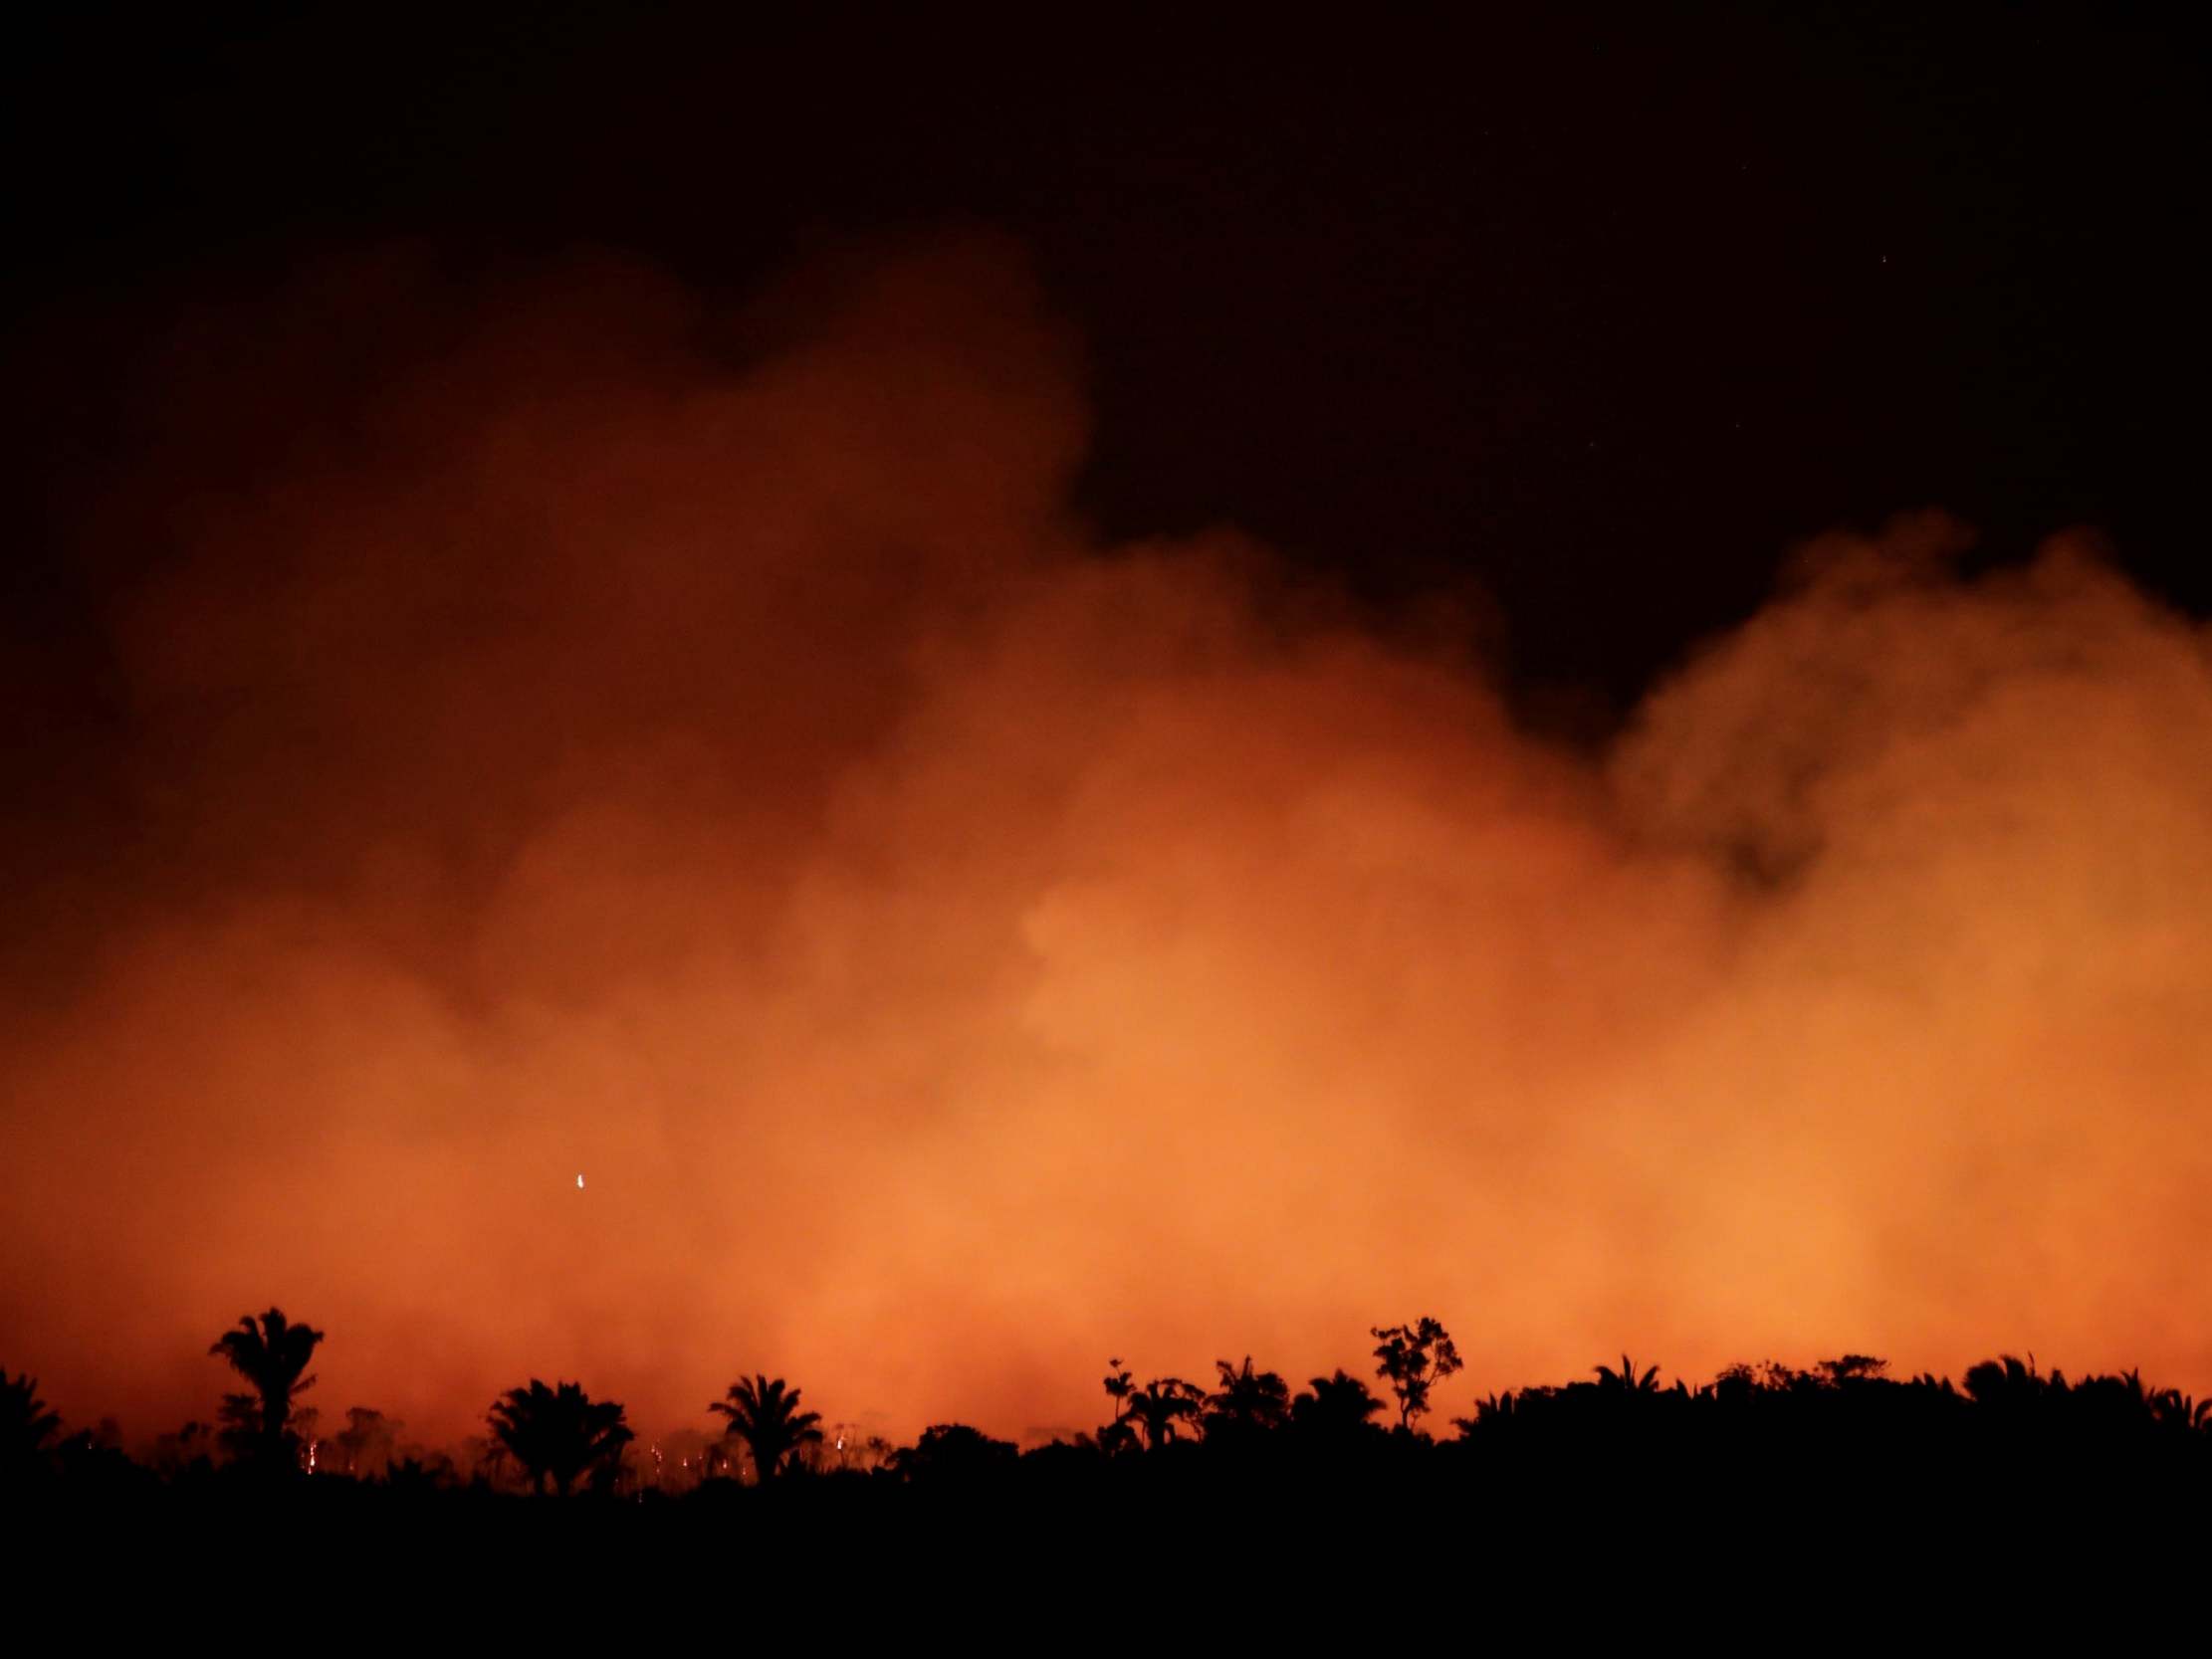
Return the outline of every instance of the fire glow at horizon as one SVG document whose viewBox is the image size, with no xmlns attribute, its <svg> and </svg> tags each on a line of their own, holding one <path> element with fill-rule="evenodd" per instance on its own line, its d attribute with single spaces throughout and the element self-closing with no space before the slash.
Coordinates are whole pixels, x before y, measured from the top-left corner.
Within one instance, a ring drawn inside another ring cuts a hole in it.
<svg viewBox="0 0 2212 1659">
<path fill-rule="evenodd" d="M 958 1418 L 1009 1436 L 1094 1426 L 1101 1355 L 1191 1376 L 1246 1351 L 1295 1379 L 1359 1361 L 1369 1326 L 1435 1312 L 1468 1356 L 1460 1394 L 1578 1375 L 1624 1348 L 1693 1377 L 1738 1360 L 1862 1351 L 1940 1371 L 2003 1349 L 2212 1385 L 2212 640 L 2074 544 L 1972 581 L 1954 573 L 1958 528 L 1932 516 L 1809 547 L 1770 606 L 1684 664 L 1598 754 L 1529 734 L 1470 657 L 1364 624 L 1234 533 L 1105 547 L 1067 505 L 1086 425 L 1071 346 L 1006 249 L 965 244 L 845 272 L 841 302 L 733 371 L 695 301 L 649 273 L 594 265 L 475 297 L 402 262 L 305 291 L 295 328 L 195 317 L 153 378 L 150 459 L 85 535 L 158 535 L 171 552 L 112 607 L 112 650 L 133 735 L 103 773 L 134 831 L 87 843 L 18 949 L 45 986 L 0 1023 L 12 1147 L 0 1178 L 2 1354 L 77 1421 L 115 1410 L 134 1433 L 212 1411 L 208 1337 L 272 1301 L 328 1330 L 320 1405 L 375 1404 L 431 1437 L 469 1432 L 497 1392 L 533 1375 L 576 1377 L 647 1425 L 695 1421 L 738 1373 L 786 1375 L 829 1415 L 905 1429 Z"/>
</svg>

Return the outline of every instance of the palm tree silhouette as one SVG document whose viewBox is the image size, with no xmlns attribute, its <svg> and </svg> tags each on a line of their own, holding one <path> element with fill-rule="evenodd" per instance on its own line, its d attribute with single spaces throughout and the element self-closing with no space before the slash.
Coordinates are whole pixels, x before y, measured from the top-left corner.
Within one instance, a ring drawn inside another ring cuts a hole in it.
<svg viewBox="0 0 2212 1659">
<path fill-rule="evenodd" d="M 1965 1391 L 1981 1407 L 2017 1411 L 2037 1403 L 2049 1392 L 2064 1387 L 2063 1375 L 2055 1371 L 2048 1379 L 2037 1371 L 2034 1356 L 2031 1352 L 2025 1365 L 2017 1355 L 2003 1354 L 1996 1360 L 1984 1360 L 1969 1368 L 1964 1379 Z"/>
<path fill-rule="evenodd" d="M 1156 1450 L 1175 1440 L 1177 1423 L 1195 1419 L 1207 1397 L 1195 1384 L 1173 1377 L 1152 1380 L 1129 1395 L 1129 1416 L 1141 1429 L 1148 1449 Z"/>
<path fill-rule="evenodd" d="M 2147 1409 L 2152 1421 L 2161 1428 L 2186 1432 L 2212 1432 L 2212 1396 L 2200 1402 L 2177 1388 L 2167 1388 L 2148 1398 Z"/>
<path fill-rule="evenodd" d="M 1624 1352 L 1621 1369 L 1617 1371 L 1602 1363 L 1595 1367 L 1601 1389 L 1607 1392 L 1636 1396 L 1656 1395 L 1659 1392 L 1656 1380 L 1658 1369 L 1656 1364 L 1646 1369 L 1640 1376 L 1632 1359 Z"/>
<path fill-rule="evenodd" d="M 242 1397 L 258 1401 L 258 1422 L 254 1423 L 253 1450 L 276 1465 L 291 1462 L 289 1441 L 294 1399 L 314 1385 L 316 1377 L 303 1374 L 325 1334 L 304 1324 L 292 1324 L 281 1310 L 272 1306 L 263 1316 L 243 1315 L 238 1329 L 225 1334 L 209 1348 L 210 1355 L 223 1357 L 253 1388 L 253 1397 L 226 1396 L 226 1406 L 236 1413 Z"/>
<path fill-rule="evenodd" d="M 576 1480 L 588 1471 L 598 1480 L 612 1478 L 622 1451 L 634 1436 L 624 1421 L 624 1407 L 617 1401 L 592 1401 L 578 1383 L 562 1382 L 552 1388 L 535 1377 L 527 1387 L 512 1388 L 491 1406 L 489 1421 L 496 1440 L 526 1469 L 541 1494 L 550 1476 L 560 1496 L 568 1496 Z"/>
<path fill-rule="evenodd" d="M 1332 1436 L 1345 1436 L 1375 1429 L 1370 1419 L 1386 1407 L 1364 1380 L 1349 1374 L 1340 1367 L 1331 1376 L 1310 1378 L 1309 1391 L 1300 1393 L 1291 1405 L 1292 1420 L 1300 1429 Z"/>
<path fill-rule="evenodd" d="M 1236 1435 L 1278 1428 L 1287 1421 L 1290 1408 L 1289 1390 L 1283 1378 L 1273 1371 L 1255 1372 L 1248 1353 L 1239 1368 L 1223 1358 L 1216 1361 L 1220 1383 L 1217 1391 L 1205 1397 L 1205 1429 L 1210 1436 L 1223 1431 Z"/>
<path fill-rule="evenodd" d="M 1119 1422 L 1126 1413 L 1133 1388 L 1132 1374 L 1120 1357 L 1109 1357 L 1110 1372 L 1103 1380 L 1104 1388 L 1114 1402 L 1114 1421 Z"/>
<path fill-rule="evenodd" d="M 1510 1426 L 1521 1411 L 1515 1393 L 1509 1389 L 1477 1399 L 1473 1416 L 1456 1416 L 1451 1419 L 1463 1439 L 1484 1428 Z"/>
<path fill-rule="evenodd" d="M 788 1388 L 782 1379 L 757 1374 L 752 1379 L 741 1378 L 729 1387 L 726 1401 L 711 1402 L 708 1409 L 729 1419 L 724 1437 L 741 1439 L 751 1452 L 758 1481 L 765 1485 L 787 1472 L 796 1453 L 804 1446 L 822 1441 L 819 1413 L 799 1410 L 800 1389 Z"/>
<path fill-rule="evenodd" d="M 1099 1429 L 1094 1444 L 1107 1455 L 1116 1455 L 1136 1449 L 1137 1433 L 1129 1415 L 1130 1402 L 1134 1389 L 1132 1373 L 1120 1357 L 1109 1357 L 1109 1374 L 1102 1379 L 1102 1385 L 1114 1403 L 1113 1418 Z"/>
</svg>

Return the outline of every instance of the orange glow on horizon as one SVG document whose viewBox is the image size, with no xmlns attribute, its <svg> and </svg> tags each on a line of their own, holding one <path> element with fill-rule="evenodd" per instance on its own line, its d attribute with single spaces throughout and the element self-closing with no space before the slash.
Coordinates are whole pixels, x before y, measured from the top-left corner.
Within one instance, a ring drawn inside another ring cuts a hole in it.
<svg viewBox="0 0 2212 1659">
<path fill-rule="evenodd" d="M 2016 572 L 1958 577 L 1955 526 L 1931 517 L 1812 546 L 1769 607 L 1683 666 L 1597 756 L 1519 729 L 1479 662 L 1361 622 L 1234 533 L 1103 547 L 1067 505 L 1086 427 L 1074 349 L 1007 249 L 967 244 L 844 269 L 812 314 L 719 317 L 653 275 L 599 264 L 472 298 L 402 259 L 308 286 L 289 327 L 211 312 L 179 332 L 156 377 L 159 444 L 90 536 L 158 535 L 174 553 L 114 611 L 114 661 L 137 737 L 111 780 L 137 832 L 89 846 L 12 956 L 0 1056 L 11 1133 L 0 1178 L 0 1353 L 78 1425 L 113 1411 L 136 1438 L 210 1416 L 226 1384 L 208 1341 L 272 1301 L 329 1332 L 313 1405 L 375 1405 L 430 1439 L 477 1432 L 495 1394 L 532 1376 L 579 1378 L 646 1430 L 699 1422 L 734 1375 L 766 1370 L 864 1435 L 959 1418 L 1014 1438 L 1096 1426 L 1102 1357 L 1196 1377 L 1242 1353 L 1293 1378 L 1366 1363 L 1370 1326 L 1438 1314 L 1468 1360 L 1438 1410 L 1629 1351 L 1698 1379 L 1735 1360 L 1865 1351 L 1951 1373 L 1995 1350 L 2212 1387 L 2212 640 L 2070 542 Z"/>
</svg>

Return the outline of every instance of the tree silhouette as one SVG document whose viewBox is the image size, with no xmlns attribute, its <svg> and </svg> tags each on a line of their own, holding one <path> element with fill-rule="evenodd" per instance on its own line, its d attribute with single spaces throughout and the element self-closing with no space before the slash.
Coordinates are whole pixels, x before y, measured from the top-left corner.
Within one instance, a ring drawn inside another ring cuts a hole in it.
<svg viewBox="0 0 2212 1659">
<path fill-rule="evenodd" d="M 1101 1382 L 1114 1404 L 1113 1418 L 1099 1430 L 1095 1442 L 1099 1450 L 1110 1456 L 1132 1450 L 1137 1446 L 1137 1434 L 1129 1415 L 1134 1386 L 1131 1372 L 1120 1357 L 1109 1357 L 1110 1372 Z"/>
<path fill-rule="evenodd" d="M 1108 1363 L 1111 1368 L 1109 1373 L 1103 1380 L 1103 1387 L 1114 1402 L 1114 1421 L 1120 1421 L 1127 1413 L 1133 1388 L 1132 1374 L 1120 1357 L 1110 1357 Z"/>
<path fill-rule="evenodd" d="M 1374 1350 L 1379 1376 L 1389 1381 L 1398 1404 L 1401 1429 L 1411 1430 L 1415 1419 L 1429 1411 L 1433 1387 L 1463 1367 L 1451 1338 L 1438 1320 L 1424 1316 L 1415 1325 L 1371 1329 L 1380 1346 Z"/>
<path fill-rule="evenodd" d="M 1302 1431 L 1334 1438 L 1346 1438 L 1377 1429 L 1371 1419 L 1386 1407 L 1365 1381 L 1338 1368 L 1331 1376 L 1310 1378 L 1309 1391 L 1300 1393 L 1291 1403 L 1291 1422 Z"/>
<path fill-rule="evenodd" d="M 2004 1354 L 1996 1360 L 1985 1360 L 1969 1368 L 1964 1379 L 1965 1391 L 1978 1405 L 2012 1415 L 2035 1407 L 2049 1392 L 2065 1387 L 2063 1373 L 2055 1371 L 2047 1378 L 2037 1371 L 2032 1353 L 2025 1363 L 2016 1355 Z"/>
<path fill-rule="evenodd" d="M 620 1402 L 591 1400 L 578 1383 L 562 1382 L 553 1388 L 535 1377 L 527 1387 L 512 1388 L 491 1406 L 489 1420 L 495 1439 L 527 1472 L 541 1494 L 549 1477 L 561 1497 L 569 1495 L 577 1479 L 588 1472 L 597 1483 L 609 1482 L 618 1468 L 622 1451 L 633 1437 Z"/>
<path fill-rule="evenodd" d="M 1484 1429 L 1509 1427 L 1519 1409 L 1514 1392 L 1509 1389 L 1477 1400 L 1472 1417 L 1455 1417 L 1451 1420 L 1463 1439 Z"/>
<path fill-rule="evenodd" d="M 38 1380 L 27 1373 L 11 1378 L 0 1366 L 0 1468 L 12 1477 L 25 1475 L 45 1465 L 60 1430 L 60 1415 L 47 1409 L 46 1402 L 37 1397 Z"/>
<path fill-rule="evenodd" d="M 1149 1450 L 1157 1450 L 1175 1440 L 1177 1425 L 1196 1419 L 1207 1396 L 1197 1385 L 1175 1377 L 1152 1379 L 1129 1395 L 1129 1418 L 1139 1426 Z"/>
<path fill-rule="evenodd" d="M 173 1480 L 189 1472 L 196 1475 L 211 1466 L 208 1449 L 212 1439 L 212 1431 L 208 1425 L 197 1420 L 187 1420 L 177 1431 L 158 1434 L 152 1447 L 151 1467 L 164 1478 Z"/>
<path fill-rule="evenodd" d="M 2151 1396 L 2146 1406 L 2151 1419 L 2159 1427 L 2171 1430 L 2212 1433 L 2212 1396 L 2200 1402 L 2176 1388 L 2167 1388 Z"/>
<path fill-rule="evenodd" d="M 1282 1376 L 1272 1371 L 1254 1371 L 1251 1357 L 1247 1354 L 1239 1367 L 1222 1358 L 1216 1361 L 1220 1386 L 1204 1400 L 1206 1414 L 1202 1425 L 1209 1437 L 1223 1435 L 1234 1437 L 1280 1428 L 1288 1419 L 1290 1408 L 1289 1390 Z"/>
<path fill-rule="evenodd" d="M 381 1474 L 393 1460 L 398 1434 L 403 1425 L 372 1408 L 356 1406 L 347 1409 L 347 1427 L 333 1436 L 331 1443 L 346 1474 L 365 1480 Z"/>
<path fill-rule="evenodd" d="M 1594 1368 L 1599 1381 L 1598 1386 L 1606 1392 L 1631 1396 L 1652 1396 L 1660 1392 L 1657 1384 L 1658 1365 L 1649 1366 L 1640 1376 L 1632 1359 L 1625 1352 L 1622 1356 L 1622 1366 L 1619 1372 L 1602 1363 Z"/>
<path fill-rule="evenodd" d="M 997 1440 L 967 1424 L 937 1424 L 925 1430 L 914 1446 L 901 1449 L 891 1455 L 889 1467 L 903 1479 L 924 1483 L 973 1485 L 999 1477 L 1016 1468 L 1019 1450 L 1013 1442 Z"/>
<path fill-rule="evenodd" d="M 742 1378 L 730 1386 L 726 1401 L 711 1402 L 708 1409 L 729 1419 L 724 1437 L 736 1437 L 748 1446 L 759 1481 L 765 1485 L 787 1471 L 800 1448 L 822 1441 L 818 1413 L 798 1409 L 800 1390 L 787 1387 L 783 1379 L 757 1375 L 750 1379 Z"/>
<path fill-rule="evenodd" d="M 1887 1361 L 1882 1358 L 1857 1353 L 1848 1353 L 1840 1357 L 1819 1361 L 1816 1367 L 1832 1386 L 1841 1386 L 1859 1382 L 1880 1380 L 1886 1370 Z"/>
<path fill-rule="evenodd" d="M 1138 1537 L 1154 1536 L 1143 1506 L 1160 1505 L 1159 1522 L 1246 1492 L 1267 1503 L 1307 1491 L 1353 1515 L 1379 1495 L 1409 1518 L 1449 1516 L 1468 1493 L 1495 1493 L 1497 1515 L 1545 1514 L 1562 1496 L 1657 1482 L 1675 1490 L 1698 1485 L 1734 1504 L 1767 1502 L 1777 1479 L 1800 1483 L 1824 1521 L 1873 1519 L 1872 1499 L 1897 1490 L 1917 1506 L 1984 1496 L 2008 1503 L 2035 1484 L 2126 1501 L 2200 1494 L 2212 1472 L 2212 1404 L 2129 1371 L 2069 1378 L 2007 1354 L 1971 1366 L 1963 1388 L 1930 1373 L 1895 1380 L 1880 1359 L 1851 1352 L 1801 1369 L 1780 1362 L 1730 1366 L 1705 1385 L 1659 1385 L 1659 1367 L 1621 1358 L 1559 1385 L 1529 1384 L 1473 1402 L 1446 1446 L 1420 1430 L 1438 1382 L 1462 1369 L 1448 1332 L 1430 1318 L 1376 1331 L 1379 1373 L 1392 1381 L 1400 1420 L 1392 1434 L 1377 1425 L 1389 1397 L 1340 1368 L 1291 1398 L 1280 1374 L 1220 1358 L 1212 1391 L 1170 1375 L 1139 1385 L 1117 1358 L 1102 1383 L 1116 1410 L 1107 1428 L 1026 1452 L 968 1425 L 937 1423 L 901 1452 L 872 1436 L 863 1457 L 843 1424 L 844 1473 L 800 1484 L 799 1509 L 928 1519 L 952 1514 L 1106 1515 Z M 496 1515 L 489 1493 L 609 1486 L 629 1468 L 623 1406 L 536 1379 L 492 1403 L 489 1438 L 464 1442 L 459 1463 L 398 1446 L 399 1424 L 359 1406 L 321 1448 L 326 1466 L 359 1480 L 268 1485 L 258 1496 L 290 1506 L 288 1491 L 342 1526 L 450 1506 Z M 181 1518 L 254 1487 L 220 1472 L 201 1424 L 161 1438 L 145 1463 L 126 1455 L 112 1420 L 65 1437 L 30 1376 L 0 1372 L 0 1494 L 136 1504 L 168 1485 Z M 254 1468 L 294 1469 L 314 1411 L 296 1402 L 322 1335 L 271 1308 L 214 1346 L 254 1387 L 224 1396 L 221 1443 Z M 654 1449 L 656 1502 L 688 1502 L 695 1468 L 730 1467 L 748 1453 L 762 1483 L 784 1481 L 800 1454 L 828 1437 L 782 1378 L 738 1380 L 711 1409 L 729 1421 L 717 1440 L 684 1428 Z M 698 1500 L 706 1511 L 729 1498 L 727 1485 Z"/>
<path fill-rule="evenodd" d="M 223 1395 L 217 1418 L 216 1444 L 225 1457 L 235 1460 L 252 1460 L 259 1456 L 262 1448 L 262 1409 L 258 1396 L 249 1392 L 231 1392 Z"/>
<path fill-rule="evenodd" d="M 238 1329 L 224 1334 L 210 1348 L 210 1355 L 223 1357 L 251 1386 L 253 1394 L 225 1396 L 225 1412 L 233 1446 L 277 1468 L 298 1463 L 291 1425 L 295 1398 L 313 1386 L 316 1377 L 303 1374 L 326 1334 L 303 1324 L 292 1324 L 281 1310 L 272 1306 L 263 1316 L 242 1316 Z"/>
</svg>

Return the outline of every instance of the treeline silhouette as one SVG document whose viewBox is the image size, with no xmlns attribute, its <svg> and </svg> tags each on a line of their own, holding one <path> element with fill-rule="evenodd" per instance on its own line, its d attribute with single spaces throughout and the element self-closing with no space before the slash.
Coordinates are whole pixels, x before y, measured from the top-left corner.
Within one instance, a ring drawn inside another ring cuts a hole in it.
<svg viewBox="0 0 2212 1659">
<path fill-rule="evenodd" d="M 189 1508 L 196 1500 L 265 1504 L 287 1499 L 486 1515 L 485 1505 L 633 1502 L 656 1509 L 773 1504 L 822 1515 L 893 1518 L 936 1500 L 986 1500 L 1002 1510 L 1047 1515 L 1087 1506 L 1131 1513 L 1177 1498 L 1233 1493 L 1346 1499 L 1409 1528 L 1475 1497 L 1560 1508 L 1618 1489 L 1733 1500 L 1780 1494 L 1843 1508 L 1891 1504 L 1913 1494 L 1980 1495 L 2145 1482 L 2201 1505 L 2212 1500 L 2212 1404 L 2126 1373 L 2071 1378 L 2009 1354 L 1973 1365 L 1959 1383 L 1927 1374 L 1893 1379 L 1881 1359 L 1851 1353 L 1802 1370 L 1778 1363 L 1733 1366 L 1695 1387 L 1623 1355 L 1576 1380 L 1497 1393 L 1436 1426 L 1434 1391 L 1464 1366 L 1450 1334 L 1434 1317 L 1371 1330 L 1374 1384 L 1341 1368 L 1296 1387 L 1249 1356 L 1218 1360 L 1211 1382 L 1137 1373 L 1109 1359 L 1100 1425 L 1026 1450 L 967 1423 L 933 1424 L 908 1446 L 823 1421 L 782 1377 L 743 1376 L 703 1409 L 720 1431 L 687 1430 L 641 1445 L 620 1402 L 592 1398 L 578 1382 L 530 1379 L 489 1405 L 485 1434 L 447 1451 L 416 1446 L 380 1411 L 356 1406 L 329 1434 L 302 1400 L 324 1333 L 271 1308 L 222 1335 L 210 1348 L 247 1386 L 224 1395 L 214 1423 L 191 1422 L 132 1457 L 111 1424 L 69 1433 L 30 1375 L 0 1372 L 0 1468 L 13 1497 Z"/>
</svg>

